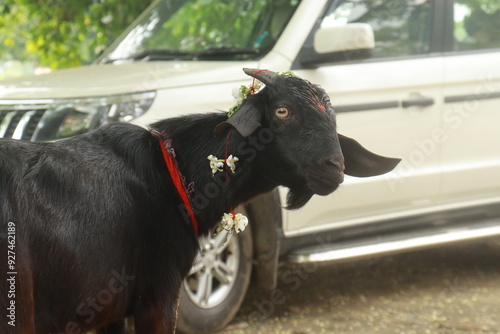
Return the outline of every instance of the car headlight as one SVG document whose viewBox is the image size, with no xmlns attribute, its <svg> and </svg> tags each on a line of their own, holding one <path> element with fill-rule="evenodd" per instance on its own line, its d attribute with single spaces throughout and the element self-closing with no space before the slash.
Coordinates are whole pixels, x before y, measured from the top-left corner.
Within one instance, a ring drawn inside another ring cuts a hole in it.
<svg viewBox="0 0 500 334">
<path fill-rule="evenodd" d="M 61 139 L 84 133 L 97 128 L 102 125 L 114 122 L 128 122 L 140 116 L 146 112 L 152 104 L 156 94 L 153 90 L 149 92 L 145 92 L 122 95 L 82 98 L 70 100 L 57 100 L 48 106 L 39 123 L 33 136 L 33 140 L 38 141 L 49 141 Z"/>
</svg>

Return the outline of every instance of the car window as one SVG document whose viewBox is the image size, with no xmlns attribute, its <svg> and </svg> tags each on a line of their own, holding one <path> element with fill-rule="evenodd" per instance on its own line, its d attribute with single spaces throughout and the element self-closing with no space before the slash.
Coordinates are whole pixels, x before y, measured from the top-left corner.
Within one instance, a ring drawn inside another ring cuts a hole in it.
<svg viewBox="0 0 500 334">
<path fill-rule="evenodd" d="M 370 24 L 373 29 L 375 37 L 375 47 L 372 58 L 396 57 L 416 55 L 428 53 L 430 48 L 430 40 L 432 13 L 432 1 L 428 0 L 408 0 L 404 1 L 398 0 L 370 0 L 362 1 L 357 0 L 353 1 L 344 1 L 331 13 L 326 15 L 321 24 L 322 27 L 334 25 L 344 25 L 350 23 L 365 23 Z"/>
<path fill-rule="evenodd" d="M 256 59 L 261 57 L 271 50 L 299 5 L 301 0 L 241 0 L 237 1 L 219 0 L 164 0 L 157 1 L 121 36 L 112 44 L 96 62 L 104 62 L 170 60 L 174 59 L 183 60 L 239 60 Z"/>
<path fill-rule="evenodd" d="M 457 0 L 454 5 L 454 51 L 463 51 L 483 49 L 500 48 L 500 2 L 497 0 Z"/>
</svg>

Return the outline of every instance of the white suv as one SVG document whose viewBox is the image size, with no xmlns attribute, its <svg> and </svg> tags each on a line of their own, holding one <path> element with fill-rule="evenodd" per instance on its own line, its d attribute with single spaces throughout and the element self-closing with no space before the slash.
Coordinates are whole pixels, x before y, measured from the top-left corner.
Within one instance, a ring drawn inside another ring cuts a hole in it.
<svg viewBox="0 0 500 334">
<path fill-rule="evenodd" d="M 393 172 L 382 176 L 363 179 L 347 178 L 338 191 L 329 196 L 313 198 L 301 211 L 289 212 L 281 208 L 282 190 L 254 200 L 244 207 L 251 221 L 251 230 L 229 239 L 225 244 L 216 238 L 202 239 L 200 253 L 182 289 L 179 328 L 187 332 L 206 332 L 222 328 L 234 316 L 245 294 L 253 271 L 253 283 L 272 290 L 278 280 L 291 279 L 277 274 L 278 261 L 304 263 L 345 260 L 500 234 L 500 5 L 498 1 L 426 0 L 345 1 L 336 0 L 164 0 L 155 3 L 91 66 L 53 72 L 47 75 L 0 82 L 0 136 L 33 141 L 56 140 L 91 130 L 107 122 L 126 121 L 144 126 L 165 117 L 229 108 L 232 104 L 231 90 L 250 82 L 241 69 L 245 67 L 289 71 L 320 85 L 330 94 L 338 115 L 339 131 L 358 140 L 366 147 L 382 155 L 398 157 L 404 159 Z"/>
</svg>

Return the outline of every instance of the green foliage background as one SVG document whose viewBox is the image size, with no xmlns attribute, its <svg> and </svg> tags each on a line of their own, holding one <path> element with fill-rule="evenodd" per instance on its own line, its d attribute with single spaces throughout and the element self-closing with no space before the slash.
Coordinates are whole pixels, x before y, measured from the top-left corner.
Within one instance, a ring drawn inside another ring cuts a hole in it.
<svg viewBox="0 0 500 334">
<path fill-rule="evenodd" d="M 211 47 L 222 47 L 227 46 L 245 48 L 250 48 L 254 45 L 247 45 L 250 35 L 254 33 L 253 28 L 269 0 L 245 0 L 229 1 L 197 0 L 187 4 L 176 12 L 163 26 L 162 30 L 157 33 L 150 43 L 154 45 L 159 45 L 167 49 L 187 51 L 194 51 Z"/>
<path fill-rule="evenodd" d="M 151 0 L 46 0 L 0 0 L 0 60 L 26 60 L 38 61 L 41 66 L 46 66 L 54 69 L 79 66 L 90 62 L 113 40 L 153 1 Z"/>
<path fill-rule="evenodd" d="M 39 64 L 53 69 L 73 67 L 89 63 L 135 19 L 153 0 L 0 0 L 0 60 L 10 60 L 33 61 Z M 178 13 L 151 42 L 165 48 L 189 50 L 209 45 L 213 47 L 227 45 L 238 46 L 248 40 L 248 34 L 257 33 L 243 28 L 253 26 L 256 16 L 265 4 L 265 0 L 198 0 L 193 2 Z M 500 0 L 457 0 L 458 4 L 464 5 L 473 10 L 480 10 L 488 14 L 492 14 L 500 10 Z M 393 3 L 400 7 L 406 4 L 402 1 L 385 0 L 384 4 L 394 9 Z M 381 6 L 379 1 L 367 2 L 366 6 Z M 462 30 L 465 37 L 465 27 L 457 27 Z M 382 32 L 379 31 L 377 36 L 380 40 Z M 422 20 L 422 24 L 427 24 L 426 20 Z M 229 42 L 228 38 L 237 38 Z M 477 20 L 483 20 L 479 15 Z M 386 40 L 395 40 L 393 37 Z M 495 27 L 500 25 L 497 21 Z"/>
</svg>

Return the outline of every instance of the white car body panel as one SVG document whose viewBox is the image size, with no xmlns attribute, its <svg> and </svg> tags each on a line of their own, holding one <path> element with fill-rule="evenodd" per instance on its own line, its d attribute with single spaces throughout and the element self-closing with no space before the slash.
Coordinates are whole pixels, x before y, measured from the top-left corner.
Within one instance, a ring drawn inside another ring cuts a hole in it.
<svg viewBox="0 0 500 334">
<path fill-rule="evenodd" d="M 380 154 L 404 159 L 394 171 L 382 176 L 363 179 L 348 177 L 336 193 L 323 197 L 315 196 L 303 209 L 291 212 L 283 210 L 283 231 L 286 236 L 291 236 L 365 223 L 438 211 L 447 208 L 463 207 L 500 202 L 500 145 L 497 154 L 490 146 L 500 144 L 500 107 L 498 98 L 456 103 L 445 103 L 445 97 L 475 93 L 500 92 L 500 51 L 469 55 L 420 57 L 349 64 L 339 64 L 295 71 L 298 75 L 322 86 L 331 95 L 333 107 L 395 100 L 399 106 L 383 109 L 338 113 L 338 131 L 357 140 L 369 149 Z M 290 69 L 322 10 L 327 0 L 303 0 L 271 52 L 259 61 L 162 61 L 99 65 L 56 71 L 49 74 L 0 82 L 0 104 L 13 104 L 17 101 L 35 101 L 115 95 L 146 91 L 158 91 L 150 110 L 131 122 L 144 126 L 163 118 L 186 114 L 225 110 L 233 105 L 232 90 L 252 81 L 240 70 L 244 67 L 268 68 L 277 71 L 286 71 Z M 431 106 L 402 108 L 401 101 L 420 97 L 432 98 L 435 102 Z M 283 204 L 287 189 L 280 189 Z M 457 107 L 466 111 L 457 115 Z"/>
<path fill-rule="evenodd" d="M 443 111 L 442 127 L 446 132 L 446 140 L 442 143 L 443 177 L 443 183 L 440 202 L 446 203 L 465 202 L 477 200 L 487 200 L 495 197 L 500 198 L 500 108 L 498 92 L 500 92 L 500 51 L 490 53 L 451 56 L 445 58 L 445 79 L 444 92 L 445 96 L 467 96 L 464 101 L 446 104 Z"/>
<path fill-rule="evenodd" d="M 415 210 L 426 211 L 436 204 L 440 182 L 440 163 L 438 145 L 425 149 L 428 138 L 432 138 L 435 129 L 441 118 L 441 84 L 443 77 L 443 60 L 439 58 L 425 58 L 390 62 L 376 62 L 355 66 L 349 65 L 325 66 L 318 70 L 297 71 L 298 74 L 322 85 L 331 97 L 333 106 L 340 105 L 352 105 L 369 102 L 400 101 L 419 95 L 435 98 L 436 104 L 428 107 L 395 108 L 341 113 L 337 115 L 339 133 L 355 138 L 367 148 L 382 155 L 399 157 L 404 160 L 392 172 L 379 177 L 363 178 L 348 177 L 336 192 L 326 197 L 315 196 L 307 206 L 297 212 L 289 213 L 285 231 L 290 235 L 342 227 L 354 223 L 377 221 L 388 214 L 403 216 L 414 214 Z"/>
</svg>

